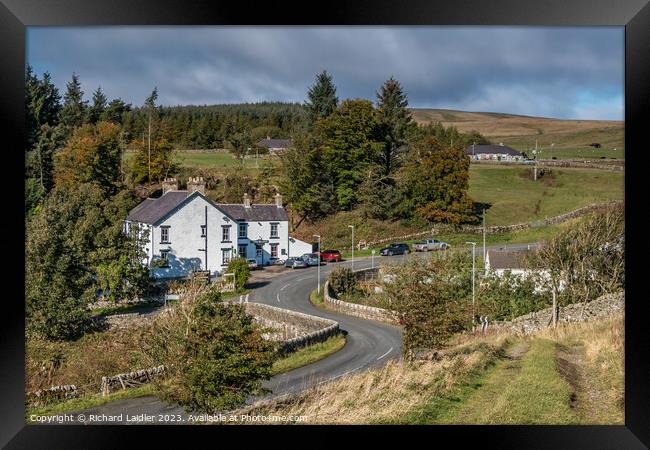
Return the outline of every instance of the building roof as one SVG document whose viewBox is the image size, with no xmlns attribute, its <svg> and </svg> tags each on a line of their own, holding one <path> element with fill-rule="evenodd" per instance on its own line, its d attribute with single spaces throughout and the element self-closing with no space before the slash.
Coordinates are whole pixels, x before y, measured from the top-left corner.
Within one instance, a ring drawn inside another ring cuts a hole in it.
<svg viewBox="0 0 650 450">
<path fill-rule="evenodd" d="M 160 197 L 156 199 L 148 198 L 131 210 L 127 216 L 127 220 L 144 223 L 153 224 L 162 218 L 183 202 L 187 198 L 190 193 L 187 191 L 169 191 Z"/>
<path fill-rule="evenodd" d="M 263 139 L 257 142 L 257 145 L 269 148 L 288 148 L 291 142 L 289 139 L 274 139 L 266 138 L 268 139 Z"/>
<path fill-rule="evenodd" d="M 522 156 L 522 153 L 507 146 L 503 145 L 479 144 L 474 146 L 470 145 L 468 146 L 465 151 L 467 155 L 480 154 L 505 154 L 515 156 Z"/>
<path fill-rule="evenodd" d="M 288 221 L 288 216 L 284 207 L 279 207 L 275 204 L 251 204 L 250 208 L 246 208 L 243 204 L 218 204 L 217 206 L 229 216 L 236 220 L 253 221 Z"/>
<path fill-rule="evenodd" d="M 143 223 L 154 224 L 162 219 L 178 207 L 194 193 L 186 190 L 178 191 L 174 190 L 167 192 L 158 198 L 148 198 L 131 210 L 127 216 L 126 220 Z M 218 204 L 213 202 L 209 199 L 196 191 L 196 195 L 200 195 L 218 209 L 234 220 L 259 221 L 288 221 L 288 216 L 284 207 L 279 207 L 275 204 L 252 204 L 250 208 L 246 208 L 241 204 Z"/>
<path fill-rule="evenodd" d="M 526 267 L 524 260 L 527 251 L 490 251 L 486 254 L 489 261 L 489 265 L 490 269 L 521 269 Z"/>
</svg>

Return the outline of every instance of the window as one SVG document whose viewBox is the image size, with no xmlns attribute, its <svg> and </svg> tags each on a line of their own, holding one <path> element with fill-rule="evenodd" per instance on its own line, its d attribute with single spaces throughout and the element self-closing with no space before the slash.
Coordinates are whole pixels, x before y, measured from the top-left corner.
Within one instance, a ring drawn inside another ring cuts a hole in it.
<svg viewBox="0 0 650 450">
<path fill-rule="evenodd" d="M 247 224 L 243 223 L 240 223 L 239 226 L 239 238 L 246 238 L 247 236 Z"/>
<path fill-rule="evenodd" d="M 271 226 L 271 232 L 270 237 L 273 238 L 277 238 L 279 237 L 278 232 L 278 224 L 276 223 L 272 223 Z"/>
<path fill-rule="evenodd" d="M 207 228 L 206 225 L 201 225 L 201 237 L 206 237 L 206 232 Z"/>
<path fill-rule="evenodd" d="M 163 227 L 161 227 L 161 241 L 160 243 L 166 244 L 170 243 L 169 236 L 169 227 L 167 226 Z"/>
<path fill-rule="evenodd" d="M 284 249 L 281 249 L 281 253 L 282 255 L 286 255 L 286 249 L 282 248 Z"/>
<path fill-rule="evenodd" d="M 273 257 L 277 258 L 278 254 L 278 244 L 271 244 L 271 257 Z"/>
<path fill-rule="evenodd" d="M 230 226 L 222 226 L 222 242 L 230 242 Z"/>
<path fill-rule="evenodd" d="M 170 252 L 170 250 L 161 250 L 160 253 L 160 258 L 162 262 L 162 267 L 169 267 L 169 263 L 168 256 Z"/>
<path fill-rule="evenodd" d="M 258 257 L 258 258 L 263 256 L 263 249 L 260 247 L 256 247 L 256 257 Z"/>
<path fill-rule="evenodd" d="M 246 258 L 247 256 L 247 246 L 245 245 L 240 245 L 238 248 L 238 255 L 243 258 Z"/>
<path fill-rule="evenodd" d="M 230 261 L 231 257 L 231 249 L 222 249 L 222 257 L 223 265 L 227 265 Z"/>
</svg>

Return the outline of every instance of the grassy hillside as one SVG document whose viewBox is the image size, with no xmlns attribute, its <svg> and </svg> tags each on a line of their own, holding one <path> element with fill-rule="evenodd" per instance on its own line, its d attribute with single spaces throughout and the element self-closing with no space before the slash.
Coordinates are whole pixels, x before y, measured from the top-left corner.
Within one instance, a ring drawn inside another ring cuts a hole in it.
<svg viewBox="0 0 650 450">
<path fill-rule="evenodd" d="M 436 109 L 411 109 L 414 119 L 420 123 L 439 121 L 446 126 L 454 126 L 461 132 L 478 131 L 495 143 L 502 143 L 519 150 L 527 150 L 535 147 L 536 139 L 538 148 L 543 148 L 542 155 L 546 157 L 580 157 L 590 155 L 598 158 L 602 156 L 622 158 L 624 154 L 624 121 L 586 120 L 567 120 L 498 113 L 470 112 Z M 587 145 L 596 142 L 600 143 L 603 148 L 594 150 Z"/>
<path fill-rule="evenodd" d="M 246 410 L 250 414 L 287 415 L 305 416 L 304 423 L 373 424 L 379 423 L 426 424 L 450 423 L 483 424 L 622 424 L 624 391 L 623 316 L 617 315 L 595 321 L 577 324 L 567 324 L 524 338 L 503 333 L 484 337 L 460 336 L 457 343 L 442 353 L 439 361 L 422 361 L 411 364 L 392 362 L 382 368 L 349 375 L 339 380 L 320 386 L 294 398 L 257 404 Z"/>
</svg>

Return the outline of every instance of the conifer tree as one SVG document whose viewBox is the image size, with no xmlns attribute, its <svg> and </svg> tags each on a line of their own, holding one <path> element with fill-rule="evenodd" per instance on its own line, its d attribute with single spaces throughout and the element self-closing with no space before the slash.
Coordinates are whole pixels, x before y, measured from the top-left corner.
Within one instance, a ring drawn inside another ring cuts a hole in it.
<svg viewBox="0 0 650 450">
<path fill-rule="evenodd" d="M 385 143 L 384 149 L 380 156 L 380 164 L 383 168 L 384 175 L 388 175 L 396 168 L 398 151 L 405 143 L 409 127 L 413 126 L 411 115 L 407 108 L 408 104 L 407 97 L 398 81 L 392 77 L 385 81 L 377 95 L 377 107 L 378 119 L 381 128 L 382 138 Z"/>
<path fill-rule="evenodd" d="M 102 116 L 107 106 L 107 98 L 103 92 L 100 85 L 93 93 L 92 105 L 88 110 L 88 121 L 93 124 L 98 122 Z"/>
<path fill-rule="evenodd" d="M 64 95 L 64 104 L 59 116 L 60 122 L 65 128 L 68 134 L 70 134 L 74 128 L 81 126 L 84 122 L 86 116 L 87 102 L 82 99 L 84 94 L 79 81 L 79 76 L 75 73 L 73 73 L 71 81 L 66 84 L 66 92 Z"/>
<path fill-rule="evenodd" d="M 331 77 L 325 70 L 317 75 L 315 84 L 308 90 L 308 100 L 305 104 L 308 112 L 309 123 L 313 126 L 317 120 L 329 116 L 336 108 L 338 103 L 338 99 L 336 95 L 336 89 Z"/>
</svg>

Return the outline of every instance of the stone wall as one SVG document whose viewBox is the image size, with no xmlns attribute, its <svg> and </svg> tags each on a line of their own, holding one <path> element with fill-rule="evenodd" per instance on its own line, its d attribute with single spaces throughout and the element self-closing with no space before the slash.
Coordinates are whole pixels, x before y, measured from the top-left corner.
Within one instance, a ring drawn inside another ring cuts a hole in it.
<svg viewBox="0 0 650 450">
<path fill-rule="evenodd" d="M 304 346 L 323 341 L 339 332 L 339 324 L 335 321 L 311 315 L 263 304 L 250 302 L 244 304 L 247 313 L 253 316 L 258 323 L 273 330 L 265 334 L 265 338 L 280 342 L 280 352 L 290 352 Z"/>
<path fill-rule="evenodd" d="M 134 387 L 151 382 L 154 378 L 162 376 L 166 370 L 163 365 L 159 366 L 116 375 L 108 377 L 102 377 L 100 391 L 103 397 L 104 396 L 108 395 L 115 390 L 124 389 L 130 387 Z"/>
<path fill-rule="evenodd" d="M 624 311 L 624 305 L 625 295 L 623 291 L 617 293 L 604 295 L 590 302 L 572 304 L 559 308 L 558 323 L 567 322 L 578 322 L 606 316 L 619 312 Z M 551 318 L 552 308 L 546 308 L 546 309 L 530 313 L 517 318 L 512 321 L 496 322 L 489 324 L 488 329 L 507 329 L 516 334 L 528 334 L 548 327 L 551 323 Z"/>
<path fill-rule="evenodd" d="M 327 280 L 324 287 L 324 300 L 327 305 L 333 309 L 343 313 L 362 318 L 372 320 L 396 324 L 398 320 L 395 312 L 386 309 L 370 306 L 343 301 L 337 298 L 335 293 Z M 366 272 L 376 274 L 377 268 L 373 269 L 364 269 L 355 271 L 358 280 L 365 280 Z"/>
<path fill-rule="evenodd" d="M 29 392 L 27 395 L 27 400 L 30 405 L 38 407 L 49 403 L 53 401 L 58 401 L 78 397 L 79 391 L 75 385 L 62 385 L 58 386 L 54 386 L 48 389 L 44 389 L 33 392 Z"/>
</svg>

